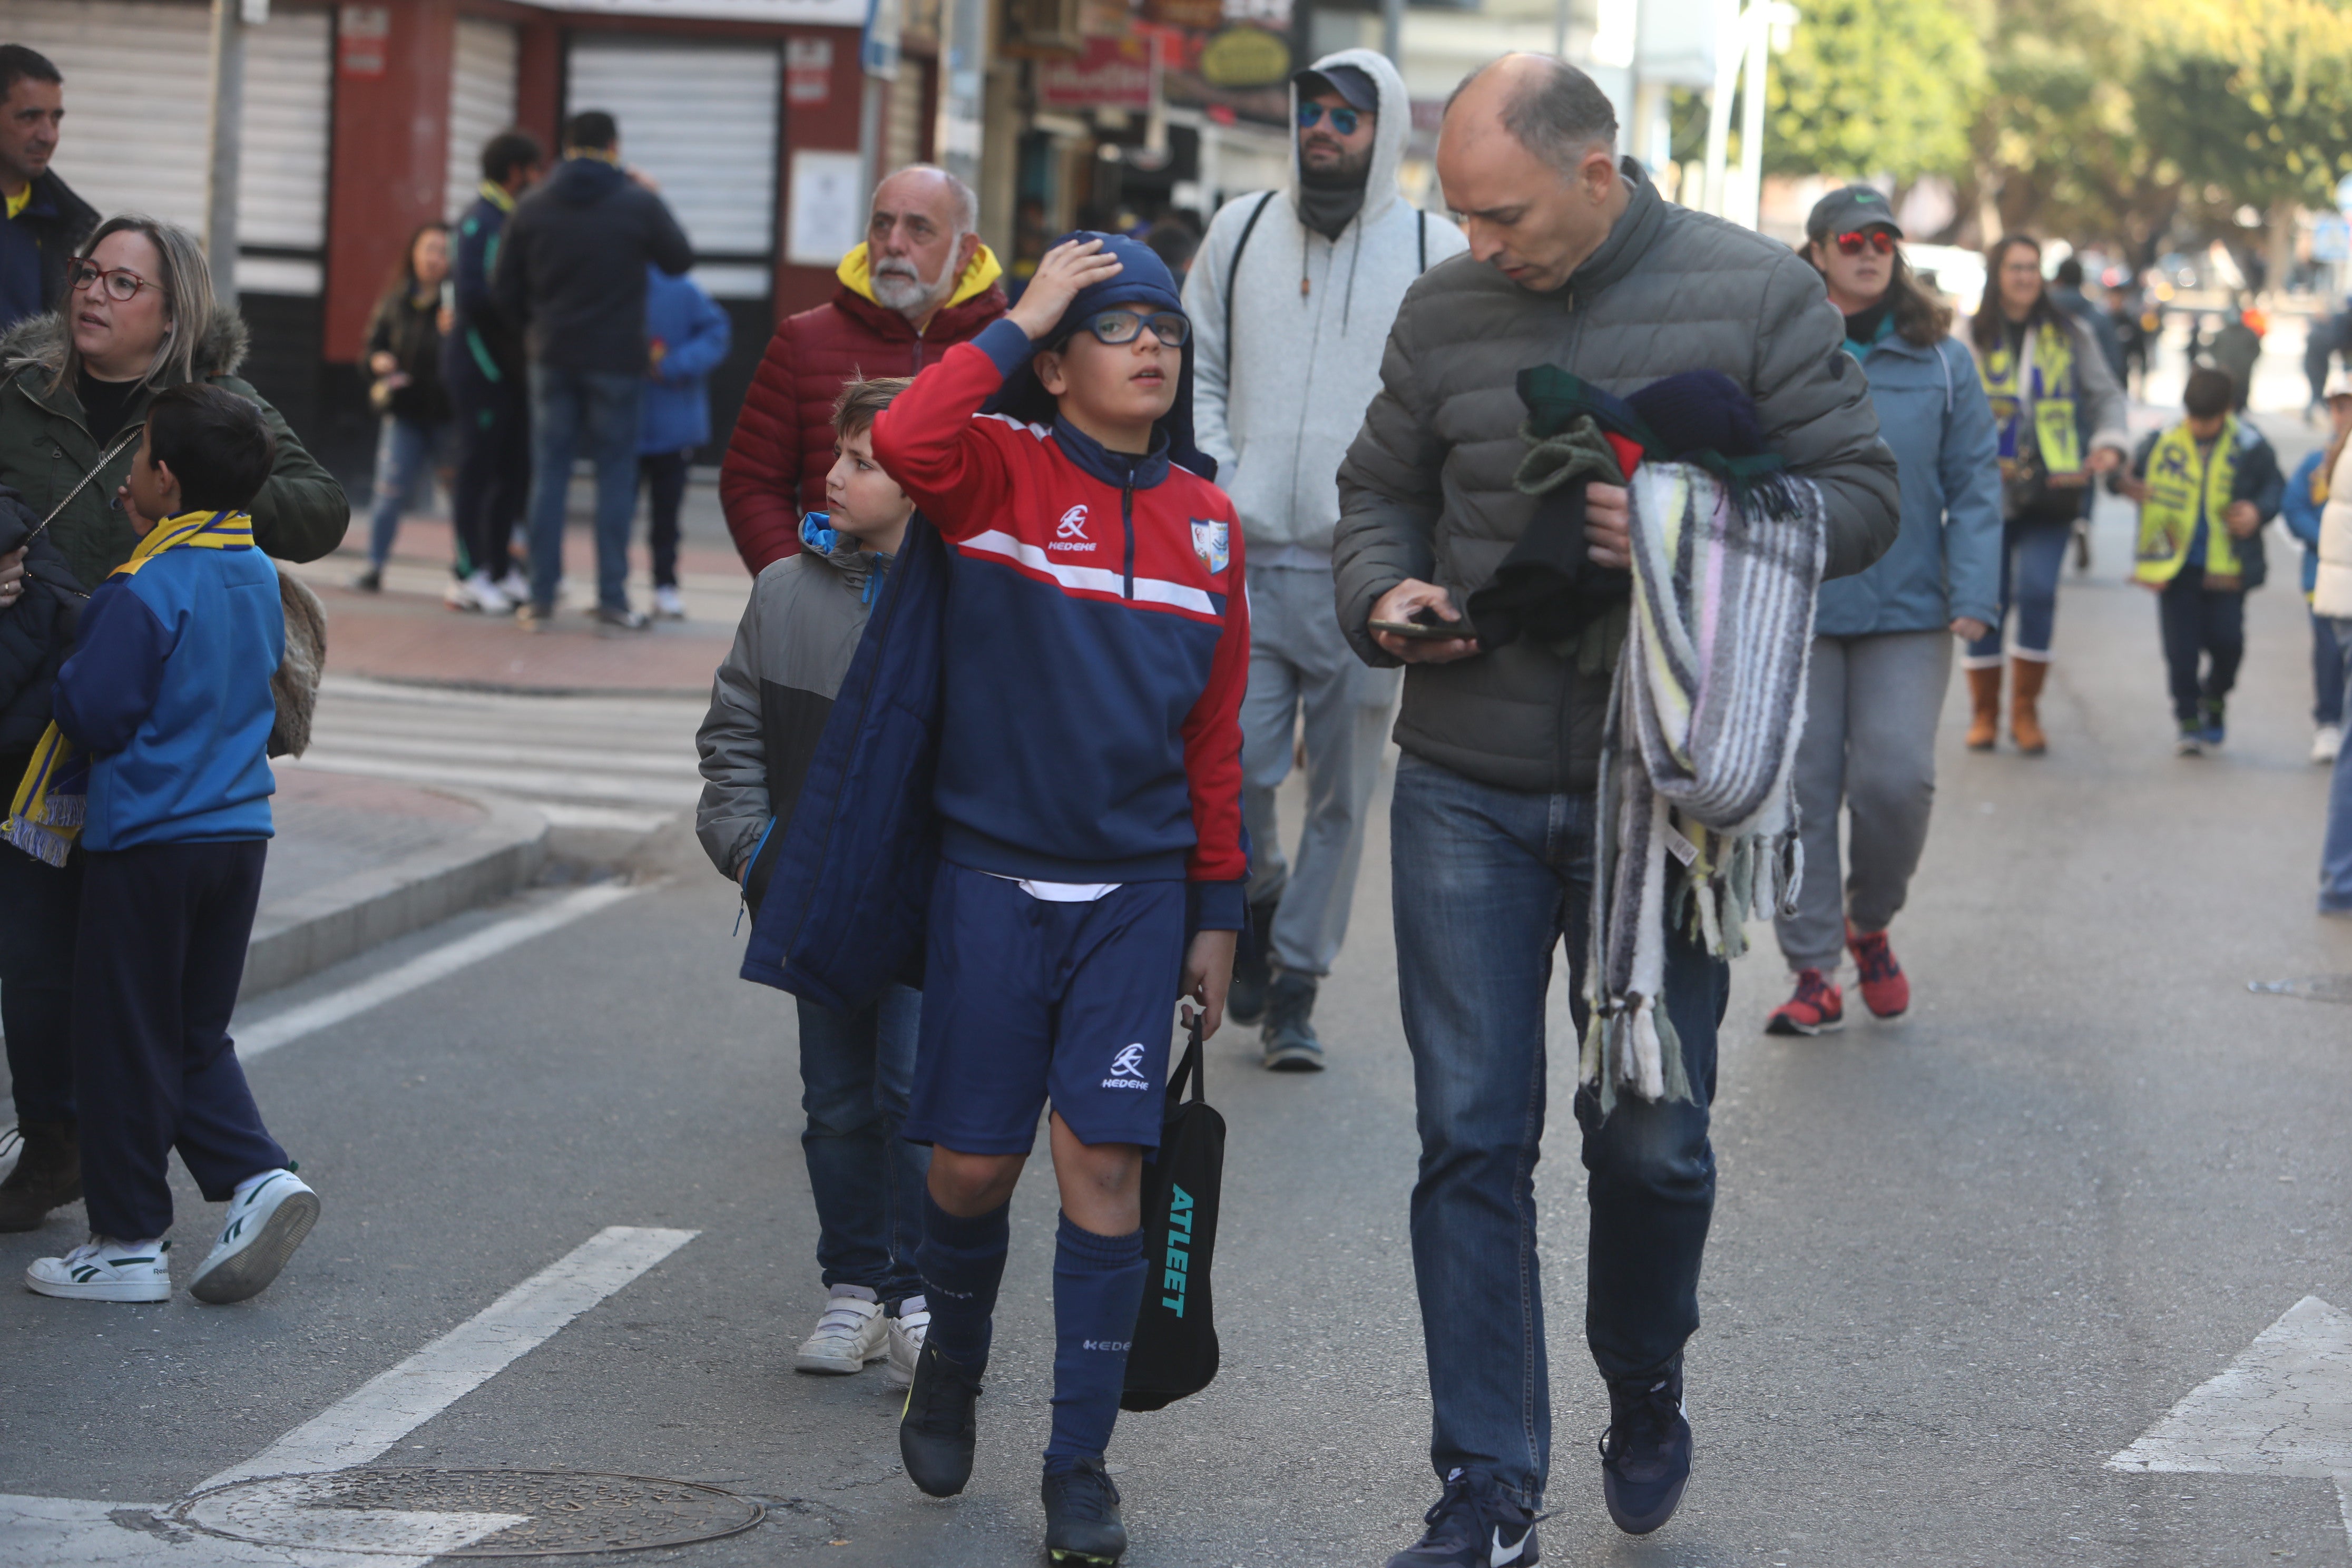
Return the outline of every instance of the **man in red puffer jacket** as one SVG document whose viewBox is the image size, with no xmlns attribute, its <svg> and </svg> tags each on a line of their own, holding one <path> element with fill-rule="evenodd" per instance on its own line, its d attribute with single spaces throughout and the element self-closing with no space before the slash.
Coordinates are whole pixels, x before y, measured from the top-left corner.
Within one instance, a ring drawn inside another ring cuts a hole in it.
<svg viewBox="0 0 2352 1568">
<path fill-rule="evenodd" d="M 719 493 L 728 525 L 740 553 L 752 574 L 801 550 L 800 516 L 822 506 L 835 447 L 833 404 L 843 384 L 858 378 L 913 375 L 1005 314 L 1000 262 L 976 235 L 977 198 L 963 182 L 930 164 L 902 168 L 881 183 L 875 193 L 866 241 L 849 251 L 838 268 L 840 288 L 830 303 L 789 317 L 778 326 L 742 405 L 720 473 Z"/>
</svg>

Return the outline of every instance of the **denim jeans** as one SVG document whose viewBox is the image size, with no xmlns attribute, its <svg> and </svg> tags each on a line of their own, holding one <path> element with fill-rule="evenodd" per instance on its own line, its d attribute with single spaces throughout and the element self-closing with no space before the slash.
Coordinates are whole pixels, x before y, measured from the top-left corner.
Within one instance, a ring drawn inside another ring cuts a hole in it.
<svg viewBox="0 0 2352 1568">
<path fill-rule="evenodd" d="M 915 1260 L 930 1150 L 900 1138 L 913 1072 L 921 997 L 917 991 L 895 985 L 874 1006 L 850 1016 L 799 1000 L 799 1055 L 807 1123 L 802 1141 L 820 1228 L 818 1257 L 824 1283 L 868 1287 L 886 1303 L 921 1292 Z"/>
<path fill-rule="evenodd" d="M 530 366 L 532 475 L 528 517 L 532 604 L 542 611 L 552 607 L 562 576 L 566 495 L 573 458 L 583 447 L 594 466 L 598 604 L 605 609 L 626 609 L 627 548 L 636 491 L 639 399 L 645 377 L 614 373 L 572 370 L 535 363 Z"/>
<path fill-rule="evenodd" d="M 448 426 L 386 415 L 383 416 L 376 458 L 369 557 L 371 565 L 380 571 L 390 557 L 403 512 L 420 510 L 430 498 L 433 471 L 445 447 Z"/>
<path fill-rule="evenodd" d="M 2160 639 L 2168 668 L 2168 683 L 2176 719 L 2182 724 L 2195 723 L 2200 719 L 2200 702 L 2221 702 L 2231 691 L 2245 649 L 2243 591 L 2206 589 L 2203 567 L 2186 564 L 2158 595 Z"/>
<path fill-rule="evenodd" d="M 1455 1467 L 1481 1470 L 1535 1507 L 1549 1479 L 1549 1406 L 1533 1183 L 1547 1113 L 1546 995 L 1559 943 L 1567 942 L 1573 1014 L 1580 1032 L 1587 1016 L 1580 988 L 1589 932 L 1594 800 L 1588 795 L 1520 793 L 1483 784 L 1408 753 L 1398 767 L 1391 821 L 1393 898 L 1404 1027 L 1413 1063 L 1422 1157 L 1412 1201 L 1412 1239 L 1433 1398 L 1432 1462 L 1441 1479 Z M 1715 1093 L 1717 1032 L 1728 994 L 1728 967 L 1677 934 L 1666 945 L 1664 1000 L 1697 1101 L 1647 1103 L 1622 1094 L 1604 1119 L 1594 1093 L 1580 1089 L 1574 1103 L 1590 1183 L 1587 1342 L 1604 1379 L 1636 1378 L 1671 1366 L 1698 1323 L 1696 1287 L 1716 1186 L 1706 1110 Z"/>
<path fill-rule="evenodd" d="M 1970 644 L 1966 653 L 1972 667 L 2000 660 L 2003 623 L 2013 605 L 2017 620 L 2015 645 L 2018 656 L 2046 661 L 2050 657 L 2054 633 L 2055 601 L 2065 550 L 2072 538 L 2073 524 L 2070 521 L 2011 520 L 2005 524 L 2000 569 L 2000 613 L 1985 637 Z"/>
<path fill-rule="evenodd" d="M 2314 720 L 2315 725 L 2341 725 L 2345 718 L 2346 671 L 2345 648 L 2335 627 L 2342 623 L 2314 612 L 2310 616 L 2313 643 L 2312 655 L 2315 697 Z"/>
<path fill-rule="evenodd" d="M 2352 915 L 2352 746 L 2340 752 L 2332 774 L 2318 906 L 2323 912 Z M 2352 617 L 2334 617 L 2333 630 L 2343 657 L 2347 684 L 2352 684 Z"/>
</svg>

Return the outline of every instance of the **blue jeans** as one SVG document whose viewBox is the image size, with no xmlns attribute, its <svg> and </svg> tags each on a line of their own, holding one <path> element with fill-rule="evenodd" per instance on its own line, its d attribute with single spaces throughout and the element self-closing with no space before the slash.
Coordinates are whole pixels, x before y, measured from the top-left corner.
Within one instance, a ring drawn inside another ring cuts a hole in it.
<svg viewBox="0 0 2352 1568">
<path fill-rule="evenodd" d="M 2341 725 L 2345 719 L 2346 669 L 2346 648 L 2336 628 L 2340 623 L 2315 612 L 2311 614 L 2313 673 L 2315 695 L 2314 721 L 2316 725 Z"/>
<path fill-rule="evenodd" d="M 894 985 L 875 1005 L 851 1016 L 799 1000 L 799 1055 L 807 1123 L 802 1141 L 820 1227 L 818 1257 L 824 1285 L 863 1285 L 888 1303 L 922 1292 L 915 1263 L 930 1150 L 900 1138 L 913 1072 L 921 997 L 918 991 Z"/>
<path fill-rule="evenodd" d="M 369 558 L 371 566 L 380 571 L 390 557 L 403 512 L 417 510 L 429 497 L 431 474 L 446 441 L 448 426 L 386 415 L 382 419 L 375 469 Z"/>
<path fill-rule="evenodd" d="M 2318 908 L 2327 913 L 2352 913 L 2352 746 L 2340 752 L 2332 773 L 2326 829 L 2324 846 Z M 2352 685 L 2352 618 L 2335 617 L 2332 629 L 2344 660 L 2344 678 Z"/>
<path fill-rule="evenodd" d="M 2065 550 L 2072 538 L 2072 521 L 2012 520 L 2005 523 L 2000 571 L 2000 612 L 1986 637 L 1969 645 L 1966 657 L 1976 667 L 2000 660 L 2003 622 L 2013 605 L 2017 619 L 2015 645 L 2020 657 L 2048 660 L 2054 635 L 2055 601 Z"/>
<path fill-rule="evenodd" d="M 598 601 L 604 609 L 626 609 L 627 548 L 636 491 L 639 403 L 644 376 L 566 369 L 533 363 L 530 367 L 532 475 L 528 514 L 532 605 L 542 612 L 551 610 L 562 572 L 562 549 L 568 483 L 575 453 L 583 447 L 594 468 Z"/>
<path fill-rule="evenodd" d="M 1433 1394 L 1433 1465 L 1441 1479 L 1455 1467 L 1482 1470 L 1536 1507 L 1548 1481 L 1550 1415 L 1532 1179 L 1546 1123 L 1546 995 L 1559 943 L 1567 942 L 1573 1014 L 1580 1034 L 1587 1015 L 1580 986 L 1588 950 L 1594 802 L 1589 795 L 1521 793 L 1479 784 L 1409 754 L 1399 763 L 1391 817 L 1393 899 L 1404 1028 L 1413 1062 L 1422 1159 L 1412 1201 L 1412 1240 Z M 1667 942 L 1664 998 L 1698 1101 L 1647 1103 L 1622 1095 L 1605 1119 L 1590 1089 L 1575 1096 L 1591 1205 L 1586 1337 L 1604 1379 L 1641 1378 L 1672 1365 L 1698 1323 L 1696 1287 L 1716 1186 L 1706 1109 L 1715 1093 L 1717 1033 L 1728 994 L 1728 967 L 1677 934 Z"/>
</svg>

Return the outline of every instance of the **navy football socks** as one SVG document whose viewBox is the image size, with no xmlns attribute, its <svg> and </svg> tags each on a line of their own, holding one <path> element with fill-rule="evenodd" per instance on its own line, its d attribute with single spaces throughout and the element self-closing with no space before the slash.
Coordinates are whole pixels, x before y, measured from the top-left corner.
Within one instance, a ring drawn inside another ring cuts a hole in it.
<svg viewBox="0 0 2352 1568">
<path fill-rule="evenodd" d="M 1129 1352 L 1142 1299 L 1146 1276 L 1142 1230 L 1110 1237 L 1078 1227 L 1065 1213 L 1059 1219 L 1054 1294 L 1056 1336 L 1051 1438 L 1045 1455 L 1048 1473 L 1104 1454 L 1117 1416 Z"/>
<path fill-rule="evenodd" d="M 926 1342 L 976 1378 L 984 1372 L 992 1342 L 992 1316 L 1009 1247 L 1009 1202 L 979 1216 L 962 1217 L 949 1214 L 926 1192 L 923 1237 L 915 1255 L 931 1316 Z"/>
</svg>

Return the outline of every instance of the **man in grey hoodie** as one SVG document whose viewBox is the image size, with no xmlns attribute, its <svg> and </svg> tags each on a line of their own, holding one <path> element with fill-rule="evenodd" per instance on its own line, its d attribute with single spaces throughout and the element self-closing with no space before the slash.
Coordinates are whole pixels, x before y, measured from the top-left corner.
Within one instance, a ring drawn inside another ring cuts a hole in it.
<svg viewBox="0 0 2352 1568">
<path fill-rule="evenodd" d="M 1400 677 L 1356 659 L 1333 615 L 1329 597 L 1332 531 L 1339 512 L 1335 472 L 1380 382 L 1381 355 L 1400 302 L 1419 274 L 1466 247 L 1458 228 L 1404 202 L 1397 180 L 1410 130 L 1410 100 L 1398 70 L 1376 51 L 1352 48 L 1327 56 L 1293 78 L 1295 182 L 1291 192 L 1248 193 L 1224 205 L 1212 223 L 1183 291 L 1195 332 L 1195 434 L 1237 507 L 1246 542 L 1253 626 L 1250 679 L 1243 710 L 1245 811 L 1253 848 L 1252 928 L 1236 965 L 1229 1010 L 1244 1024 L 1263 1017 L 1264 1064 L 1274 1070 L 1319 1070 L 1324 1057 L 1311 1017 L 1319 979 L 1328 973 L 1344 937 L 1362 847 L 1366 806 L 1376 782 Z M 1294 730 L 1303 708 L 1307 807 L 1294 866 L 1279 845 L 1275 791 L 1292 768 Z"/>
</svg>

